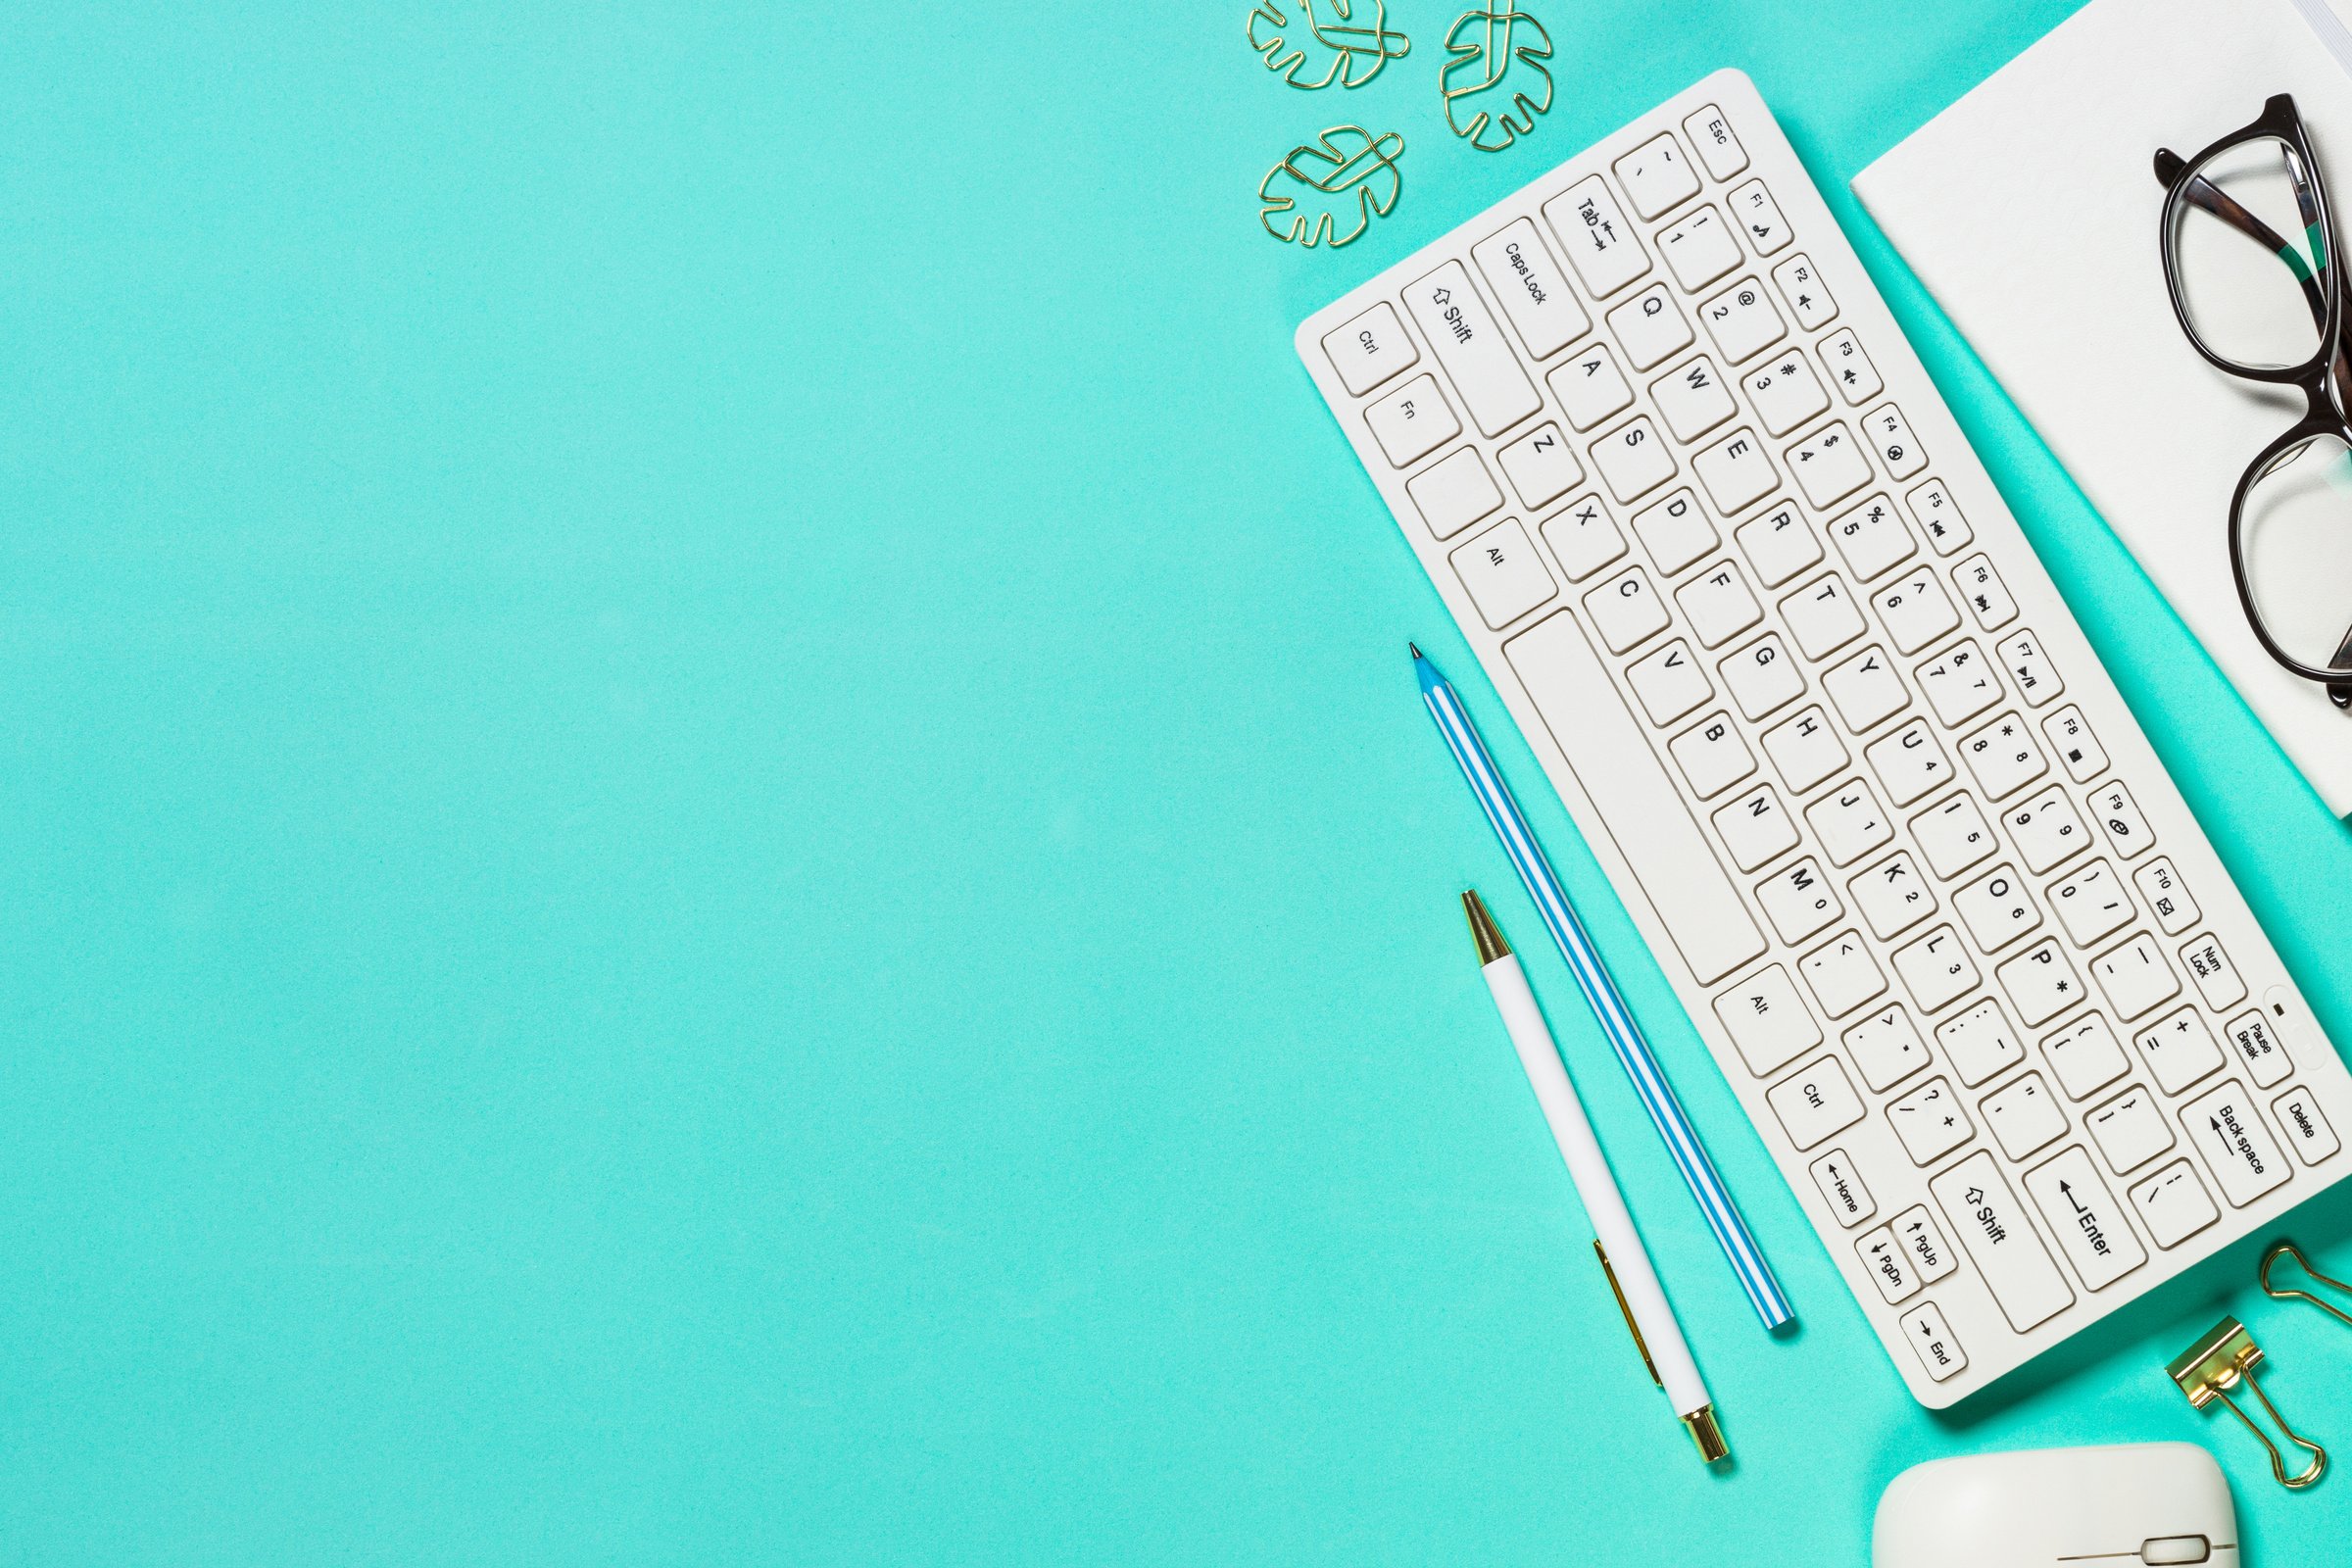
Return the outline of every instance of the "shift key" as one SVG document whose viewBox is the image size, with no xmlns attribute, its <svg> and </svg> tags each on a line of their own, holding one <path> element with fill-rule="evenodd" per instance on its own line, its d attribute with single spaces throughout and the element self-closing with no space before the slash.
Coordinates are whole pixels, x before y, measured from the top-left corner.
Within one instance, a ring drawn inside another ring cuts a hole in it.
<svg viewBox="0 0 2352 1568">
<path fill-rule="evenodd" d="M 1930 1182 L 1931 1188 L 1958 1239 L 1975 1263 L 2014 1329 L 2022 1334 L 2065 1309 L 2075 1298 L 1988 1152 L 1979 1151 Z"/>
<path fill-rule="evenodd" d="M 1476 293 L 1461 263 L 1452 261 L 1404 289 L 1405 303 L 1482 433 L 1493 438 L 1540 409 L 1541 399 L 1494 318 Z"/>
</svg>

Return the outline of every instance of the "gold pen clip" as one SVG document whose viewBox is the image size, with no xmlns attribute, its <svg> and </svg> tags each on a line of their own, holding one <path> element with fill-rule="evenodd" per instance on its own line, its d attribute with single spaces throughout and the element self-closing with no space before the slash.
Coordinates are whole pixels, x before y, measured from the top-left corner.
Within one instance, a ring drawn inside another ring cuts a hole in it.
<svg viewBox="0 0 2352 1568">
<path fill-rule="evenodd" d="M 2227 1405 L 2268 1450 L 2276 1479 L 2285 1488 L 2300 1489 L 2317 1481 L 2328 1466 L 2326 1449 L 2297 1434 L 2283 1418 L 2251 1374 L 2265 1357 L 2237 1318 L 2226 1317 L 2166 1368 L 2194 1407 L 2202 1410 L 2217 1399 Z M 2288 1442 L 2313 1456 L 2301 1474 L 2289 1477 L 2280 1449 L 2230 1396 L 2239 1387 L 2251 1392 Z"/>
<path fill-rule="evenodd" d="M 2277 1299 L 2305 1301 L 2352 1326 L 2352 1314 L 2306 1290 L 2278 1286 L 2273 1283 L 2273 1271 L 2282 1258 L 2291 1256 L 2311 1280 L 2352 1298 L 2352 1285 L 2321 1273 L 2313 1266 L 2306 1255 L 2291 1242 L 2282 1241 L 2274 1245 L 2265 1254 L 2260 1267 L 2260 1282 L 2265 1294 Z"/>
<path fill-rule="evenodd" d="M 1593 1248 L 1638 1349 L 1654 1385 L 1663 1388 L 1662 1381 L 1600 1241 L 1595 1237 Z"/>
</svg>

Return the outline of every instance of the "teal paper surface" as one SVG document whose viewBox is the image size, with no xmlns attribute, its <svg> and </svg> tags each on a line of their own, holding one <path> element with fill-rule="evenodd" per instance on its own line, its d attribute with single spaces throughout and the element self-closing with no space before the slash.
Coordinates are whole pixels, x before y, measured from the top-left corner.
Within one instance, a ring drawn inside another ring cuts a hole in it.
<svg viewBox="0 0 2352 1568">
<path fill-rule="evenodd" d="M 2160 1366 L 2226 1309 L 2248 1319 L 2280 1404 L 2352 1462 L 2352 1331 L 2253 1292 L 2254 1244 L 2211 1262 L 1950 1417 L 1910 1401 L 1293 356 L 1300 317 L 1717 66 L 1746 68 L 1790 133 L 2326 1022 L 2352 1041 L 2352 850 L 1859 214 L 1846 178 L 2062 17 L 2069 4 L 1528 3 L 1554 41 L 1552 109 L 1498 155 L 1454 142 L 1436 86 L 1454 6 L 1392 3 L 1412 49 L 1360 90 L 1288 88 L 1248 48 L 1247 6 L 353 5 L 23 9 L 0 55 L 0 1562 L 34 1564 L 1862 1564 L 1877 1492 L 1910 1462 L 1998 1447 L 2179 1438 L 2209 1443 L 2232 1475 L 2251 1565 L 2327 1561 L 2352 1519 L 2345 1477 L 2288 1496 L 2241 1431 L 2189 1410 Z M 1762 1335 L 1420 707 L 1407 637 L 1453 674 L 1799 1309 L 1794 1338 Z M 1480 982 L 1456 896 L 1476 884 L 1519 945 L 1716 1396 L 1738 1465 L 1707 1473 L 1626 1343 L 1572 1192 Z M 1401 200 L 1345 251 L 1277 245 L 1258 225 L 1256 184 L 1291 147 L 1345 122 L 1403 134 Z M 2352 1275 L 2352 1197 L 2338 1192 L 2291 1226 L 2324 1265 Z"/>
</svg>

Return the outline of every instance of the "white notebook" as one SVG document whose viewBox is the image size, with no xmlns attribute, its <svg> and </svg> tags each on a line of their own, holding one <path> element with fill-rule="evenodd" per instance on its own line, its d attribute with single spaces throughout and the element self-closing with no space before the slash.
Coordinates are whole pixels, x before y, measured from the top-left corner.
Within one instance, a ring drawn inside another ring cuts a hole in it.
<svg viewBox="0 0 2352 1568">
<path fill-rule="evenodd" d="M 2289 91 L 2311 132 L 2335 204 L 2340 240 L 2352 180 L 2352 0 L 2092 0 L 2085 8 L 1862 172 L 1851 187 L 1931 293 L 2332 811 L 2352 814 L 2352 715 L 2334 709 L 2321 689 L 2274 665 L 2248 629 L 2232 587 L 2225 530 L 2230 491 L 2253 455 L 2302 414 L 2300 395 L 2268 393 L 2210 368 L 2188 345 L 2170 311 L 2156 240 L 2163 192 L 2150 172 L 2153 150 L 2165 145 L 2185 156 L 2257 118 L 2268 96 Z"/>
</svg>

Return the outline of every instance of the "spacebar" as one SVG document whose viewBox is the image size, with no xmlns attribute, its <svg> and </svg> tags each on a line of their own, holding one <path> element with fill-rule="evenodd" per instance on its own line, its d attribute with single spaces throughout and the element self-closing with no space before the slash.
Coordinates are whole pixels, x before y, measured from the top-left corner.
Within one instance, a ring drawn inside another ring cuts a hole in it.
<svg viewBox="0 0 2352 1568">
<path fill-rule="evenodd" d="M 1640 893 L 1666 927 L 1686 964 L 1700 983 L 1711 983 L 1764 953 L 1768 947 L 1674 787 L 1571 613 L 1563 610 L 1504 645 L 1504 654 L 1598 816 L 1601 825 L 1632 868 L 1638 889 L 1619 888 L 1621 898 Z"/>
</svg>

